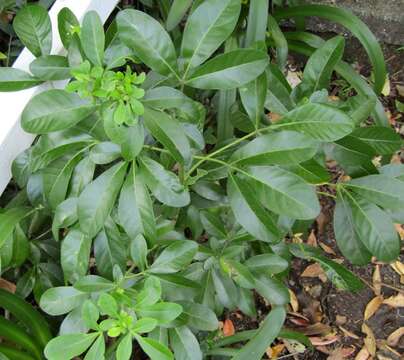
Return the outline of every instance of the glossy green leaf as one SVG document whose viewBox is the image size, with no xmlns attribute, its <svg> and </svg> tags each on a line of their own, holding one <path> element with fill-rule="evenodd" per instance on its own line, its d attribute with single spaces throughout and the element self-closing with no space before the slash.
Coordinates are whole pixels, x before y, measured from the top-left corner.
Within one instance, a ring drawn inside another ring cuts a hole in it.
<svg viewBox="0 0 404 360">
<path fill-rule="evenodd" d="M 67 358 L 69 359 L 78 356 L 87 350 L 97 337 L 100 334 L 96 333 L 82 334 L 72 334 L 62 335 L 55 338 L 50 341 L 47 345 L 45 349 L 45 356 L 49 359 L 61 360 Z"/>
<path fill-rule="evenodd" d="M 47 55 L 39 57 L 33 61 L 30 65 L 30 70 L 33 75 L 42 80 L 60 80 L 67 79 L 71 77 L 70 70 L 67 58 L 63 56 L 53 55 Z"/>
<path fill-rule="evenodd" d="M 99 335 L 97 339 L 92 345 L 85 355 L 84 360 L 96 360 L 101 359 L 104 357 L 105 353 L 105 340 L 103 335 Z"/>
<path fill-rule="evenodd" d="M 81 31 L 80 35 L 82 47 L 85 54 L 92 64 L 99 66 L 103 65 L 104 54 L 105 40 L 105 36 L 102 22 L 97 12 L 95 11 L 90 11 L 85 14 L 83 19 Z"/>
<path fill-rule="evenodd" d="M 267 275 L 263 274 L 258 274 L 260 275 L 255 276 L 255 287 L 257 292 L 273 305 L 284 305 L 288 304 L 290 300 L 290 296 L 287 288 L 285 284 L 284 284 L 276 278 L 272 278 Z"/>
<path fill-rule="evenodd" d="M 120 223 L 128 235 L 133 241 L 139 234 L 143 234 L 148 240 L 154 243 L 156 238 L 156 223 L 154 214 L 152 201 L 143 181 L 135 172 L 135 168 L 132 168 L 130 174 L 126 179 L 121 191 L 118 208 L 118 214 Z"/>
<path fill-rule="evenodd" d="M 174 273 L 179 271 L 191 262 L 193 258 L 197 251 L 198 246 L 196 242 L 192 241 L 185 241 L 179 240 L 174 242 L 162 251 L 162 252 L 156 259 L 153 263 L 150 268 L 150 272 L 155 273 L 165 274 Z"/>
<path fill-rule="evenodd" d="M 303 75 L 302 88 L 310 94 L 316 91 L 328 88 L 332 73 L 337 63 L 341 60 L 344 49 L 345 42 L 343 36 L 337 36 L 325 42 L 323 46 L 316 50 L 309 59 L 304 69 Z"/>
<path fill-rule="evenodd" d="M 188 162 L 190 157 L 190 147 L 189 142 L 183 129 L 177 119 L 168 115 L 162 111 L 158 111 L 147 108 L 145 109 L 144 118 L 145 124 L 151 133 L 158 141 L 164 145 L 164 146 L 177 161 L 181 163 Z"/>
<path fill-rule="evenodd" d="M 228 194 L 231 208 L 238 222 L 253 236 L 260 240 L 272 243 L 279 241 L 279 232 L 273 217 L 264 207 L 257 198 L 257 194 L 247 182 L 243 181 L 235 176 L 230 176 L 228 182 Z"/>
<path fill-rule="evenodd" d="M 196 67 L 206 61 L 229 36 L 232 32 L 237 23 L 241 7 L 240 1 L 236 0 L 206 0 L 199 6 L 195 10 L 188 19 L 185 28 L 181 48 L 181 55 L 187 65 L 184 75 L 187 75 L 190 68 Z"/>
<path fill-rule="evenodd" d="M 258 273 L 264 273 L 275 274 L 280 273 L 286 270 L 289 266 L 288 261 L 278 255 L 274 254 L 261 254 L 254 256 L 250 257 L 244 264 L 252 271 Z"/>
<path fill-rule="evenodd" d="M 73 283 L 87 273 L 91 246 L 91 238 L 88 237 L 80 231 L 72 228 L 63 240 L 61 248 L 61 264 L 64 274 L 65 280 Z"/>
<path fill-rule="evenodd" d="M 325 166 L 322 165 L 314 159 L 311 159 L 304 162 L 297 164 L 284 166 L 285 169 L 294 173 L 303 179 L 307 182 L 311 184 L 320 184 L 329 182 L 331 177 L 327 170 Z"/>
<path fill-rule="evenodd" d="M 136 55 L 147 65 L 153 70 L 163 75 L 177 74 L 177 60 L 174 46 L 170 37 L 158 21 L 154 19 L 150 16 L 140 11 L 128 9 L 120 12 L 117 16 L 117 21 L 119 36 L 122 41 L 130 48 L 134 50 Z"/>
<path fill-rule="evenodd" d="M 140 346 L 145 353 L 153 360 L 174 360 L 173 354 L 170 351 L 167 347 L 155 340 L 150 338 L 140 337 L 142 336 L 135 335 L 135 337 Z"/>
<path fill-rule="evenodd" d="M 188 327 L 184 326 L 180 326 L 169 330 L 170 342 L 174 352 L 175 358 L 178 360 L 202 360 L 202 353 L 198 341 L 196 337 Z"/>
<path fill-rule="evenodd" d="M 14 230 L 18 223 L 32 212 L 32 208 L 20 207 L 14 207 L 16 208 L 11 208 L 4 212 L 0 213 L 0 248 L 12 234 Z"/>
<path fill-rule="evenodd" d="M 218 56 L 210 60 L 191 73 L 186 81 L 186 85 L 197 88 L 204 89 L 213 89 L 224 90 L 236 88 L 246 84 L 258 77 L 265 69 L 268 63 L 268 57 L 264 52 L 256 50 L 244 49 L 239 49 Z"/>
<path fill-rule="evenodd" d="M 78 204 L 78 211 L 80 226 L 84 234 L 91 238 L 95 236 L 101 229 L 107 217 L 111 211 L 122 184 L 126 172 L 127 164 L 123 162 L 120 162 L 109 169 L 96 178 L 94 181 L 87 185 L 79 197 Z"/>
<path fill-rule="evenodd" d="M 82 99 L 76 94 L 67 92 L 63 90 L 53 89 L 41 93 L 33 97 L 27 104 L 22 113 L 21 124 L 24 130 L 30 133 L 38 134 L 42 134 L 69 128 L 73 126 L 91 114 L 95 110 L 95 106 L 87 101 Z"/>
<path fill-rule="evenodd" d="M 264 112 L 264 106 L 266 98 L 267 90 L 267 82 L 266 73 L 264 72 L 254 80 L 239 89 L 241 99 L 243 106 L 250 118 L 257 128 L 260 123 L 262 116 Z"/>
<path fill-rule="evenodd" d="M 130 247 L 130 254 L 132 259 L 139 269 L 143 271 L 146 269 L 147 265 L 147 243 L 145 239 L 142 234 L 138 234 L 137 236 L 132 239 Z"/>
<path fill-rule="evenodd" d="M 403 143 L 399 134 L 391 128 L 379 126 L 374 126 L 370 127 L 362 127 L 354 130 L 351 135 L 360 139 L 364 142 L 371 146 L 375 149 L 376 153 L 380 155 L 388 155 L 392 154 L 397 151 L 402 147 Z"/>
<path fill-rule="evenodd" d="M 243 174 L 245 178 L 260 197 L 261 202 L 269 209 L 277 213 L 299 219 L 313 219 L 320 213 L 320 206 L 314 188 L 310 185 L 306 183 L 299 177 L 277 166 L 266 166 L 264 167 L 250 167 Z"/>
<path fill-rule="evenodd" d="M 215 313 L 210 309 L 206 306 L 197 303 L 185 301 L 181 301 L 177 303 L 179 303 L 183 308 L 182 312 L 180 316 L 186 323 L 191 328 L 203 331 L 215 331 L 219 325 L 218 320 Z"/>
<path fill-rule="evenodd" d="M 159 324 L 166 324 L 172 321 L 178 317 L 182 313 L 182 306 L 176 303 L 160 302 L 152 305 L 141 306 L 136 308 L 137 313 L 142 317 L 149 317 L 157 320 Z"/>
<path fill-rule="evenodd" d="M 265 41 L 266 37 L 269 2 L 268 0 L 251 0 L 249 6 L 249 11 L 247 21 L 247 25 L 245 43 L 245 47 L 251 47 L 255 42 L 260 41 Z"/>
<path fill-rule="evenodd" d="M 352 190 L 356 193 L 370 202 L 378 205 L 384 208 L 399 211 L 404 209 L 404 182 L 384 175 L 370 175 L 363 177 L 354 179 L 345 185 L 346 187 Z"/>
<path fill-rule="evenodd" d="M 16 91 L 25 89 L 30 88 L 39 84 L 43 81 L 32 76 L 28 73 L 22 70 L 14 68 L 8 67 L 0 67 L 0 91 L 5 92 L 12 91 Z"/>
<path fill-rule="evenodd" d="M 147 157 L 143 157 L 141 160 L 141 175 L 142 180 L 147 186 L 158 200 L 164 204 L 174 207 L 183 207 L 190 203 L 190 196 L 188 191 L 180 182 L 177 176 L 173 173 L 167 170 L 159 163 Z"/>
<path fill-rule="evenodd" d="M 288 44 L 284 34 L 280 28 L 275 18 L 270 15 L 268 17 L 268 31 L 271 37 L 274 42 L 276 50 L 276 57 L 279 68 L 282 69 L 286 66 L 288 54 Z"/>
<path fill-rule="evenodd" d="M 166 23 L 166 27 L 168 31 L 170 31 L 174 29 L 180 22 L 184 16 L 191 5 L 193 0 L 174 0 L 170 8 L 170 10 L 167 17 Z"/>
<path fill-rule="evenodd" d="M 91 149 L 90 154 L 90 159 L 96 164 L 107 164 L 113 162 L 121 156 L 121 147 L 115 143 L 105 141 L 107 142 L 101 142 L 97 144 Z"/>
<path fill-rule="evenodd" d="M 132 352 L 132 336 L 129 332 L 128 334 L 124 336 L 122 340 L 120 341 L 116 351 L 116 359 L 119 360 L 129 360 L 131 356 Z"/>
<path fill-rule="evenodd" d="M 273 126 L 284 129 L 302 132 L 306 135 L 320 141 L 333 141 L 341 138 L 352 132 L 354 126 L 352 120 L 343 112 L 337 109 L 327 105 L 316 103 L 308 103 L 298 107 L 290 112 L 286 113 L 284 117 Z"/>
<path fill-rule="evenodd" d="M 54 287 L 49 289 L 45 291 L 41 298 L 40 302 L 40 306 L 43 311 L 49 314 L 54 316 L 66 314 L 75 308 L 81 305 L 82 303 L 88 296 L 87 294 L 68 286 L 62 286 L 60 287 Z"/>
<path fill-rule="evenodd" d="M 58 24 L 58 29 L 59 35 L 63 44 L 66 49 L 68 49 L 72 36 L 72 32 L 73 28 L 80 25 L 76 17 L 72 11 L 68 7 L 64 7 L 59 11 L 57 20 Z"/>
<path fill-rule="evenodd" d="M 107 291 L 112 290 L 115 286 L 115 284 L 109 280 L 97 275 L 88 275 L 82 277 L 77 281 L 74 283 L 74 287 L 79 290 L 83 292 L 90 292 Z"/>
<path fill-rule="evenodd" d="M 304 135 L 305 134 L 292 131 L 282 131 L 275 133 L 271 133 L 264 135 L 258 137 L 240 148 L 231 156 L 230 160 L 233 164 L 242 165 L 265 165 L 280 164 L 278 165 L 299 163 L 311 159 L 317 151 L 318 143 L 308 136 Z"/>
<path fill-rule="evenodd" d="M 384 60 L 383 53 L 377 40 L 365 23 L 355 16 L 349 11 L 344 9 L 325 5 L 304 5 L 302 6 L 295 6 L 281 9 L 276 12 L 275 16 L 277 19 L 289 17 L 298 17 L 315 16 L 339 23 L 351 31 L 354 36 L 357 37 L 364 47 L 367 52 L 373 66 L 373 70 L 375 75 L 375 91 L 379 94 L 384 85 L 386 77 L 386 66 Z"/>
<path fill-rule="evenodd" d="M 387 214 L 374 204 L 368 202 L 350 195 L 346 192 L 343 193 L 348 196 L 350 204 L 352 208 L 352 214 L 358 236 L 362 242 L 372 255 L 376 256 L 378 260 L 388 262 L 395 260 L 400 252 L 400 242 L 393 223 Z"/>
<path fill-rule="evenodd" d="M 351 207 L 349 201 L 342 193 L 338 191 L 337 196 L 338 201 L 336 203 L 333 221 L 335 236 L 338 247 L 344 256 L 352 263 L 358 265 L 364 265 L 370 262 L 372 255 L 362 243 L 357 234 Z"/>
<path fill-rule="evenodd" d="M 37 57 L 43 55 L 49 55 L 52 47 L 52 35 L 51 22 L 47 10 L 43 7 L 39 5 L 27 5 L 19 10 L 13 22 L 13 27 L 17 35 L 23 44 Z"/>
<path fill-rule="evenodd" d="M 267 316 L 256 333 L 247 344 L 243 346 L 243 348 L 237 351 L 236 355 L 232 357 L 232 360 L 242 360 L 246 359 L 255 360 L 260 360 L 268 347 L 269 347 L 278 335 L 281 329 L 286 318 L 286 313 L 283 307 L 274 307 L 271 311 Z"/>
</svg>

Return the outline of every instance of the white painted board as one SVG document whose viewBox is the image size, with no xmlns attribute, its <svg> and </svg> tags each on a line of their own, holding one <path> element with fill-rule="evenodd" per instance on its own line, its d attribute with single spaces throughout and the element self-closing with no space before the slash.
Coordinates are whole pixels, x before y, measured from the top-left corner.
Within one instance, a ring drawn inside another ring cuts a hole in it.
<svg viewBox="0 0 404 360">
<path fill-rule="evenodd" d="M 11 178 L 11 165 L 16 156 L 31 145 L 34 139 L 34 135 L 24 132 L 20 125 L 20 119 L 22 111 L 30 99 L 36 94 L 50 88 L 50 84 L 42 84 L 35 87 L 16 92 L 0 92 L 0 195 L 4 190 Z M 64 50 L 57 29 L 57 15 L 62 8 L 67 7 L 75 14 L 77 18 L 81 21 L 85 13 L 91 10 L 96 10 L 104 23 L 114 9 L 119 0 L 56 0 L 49 13 L 52 22 L 53 42 L 51 54 L 61 54 Z M 29 64 L 35 58 L 26 47 L 18 57 L 12 66 L 22 70 L 29 71 Z M 52 86 L 56 88 L 63 88 L 68 81 L 61 81 L 53 82 Z"/>
</svg>

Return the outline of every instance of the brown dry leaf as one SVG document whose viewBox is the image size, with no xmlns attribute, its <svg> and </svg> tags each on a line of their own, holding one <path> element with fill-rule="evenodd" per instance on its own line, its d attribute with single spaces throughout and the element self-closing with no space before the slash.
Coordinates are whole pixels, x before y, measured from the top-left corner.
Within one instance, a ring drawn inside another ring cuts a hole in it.
<svg viewBox="0 0 404 360">
<path fill-rule="evenodd" d="M 354 360 L 367 360 L 369 358 L 370 354 L 365 345 L 358 353 L 355 358 Z"/>
<path fill-rule="evenodd" d="M 13 283 L 6 280 L 2 278 L 0 278 L 0 288 L 8 291 L 12 293 L 15 293 L 16 289 L 16 285 Z"/>
<path fill-rule="evenodd" d="M 234 335 L 235 334 L 235 330 L 234 325 L 232 321 L 233 320 L 227 319 L 224 321 L 223 328 L 223 333 L 225 337 Z"/>
<path fill-rule="evenodd" d="M 392 296 L 384 300 L 382 303 L 395 308 L 401 307 L 404 307 L 404 294 L 400 293 L 398 295 Z"/>
<path fill-rule="evenodd" d="M 274 346 L 270 347 L 266 350 L 266 353 L 269 359 L 277 359 L 278 355 L 281 354 L 285 347 L 285 344 L 281 343 L 283 344 L 278 344 Z"/>
<path fill-rule="evenodd" d="M 301 275 L 303 277 L 316 278 L 318 277 L 322 282 L 326 282 L 327 281 L 327 277 L 324 271 L 319 263 L 315 263 L 306 267 L 306 268 Z"/>
<path fill-rule="evenodd" d="M 307 239 L 307 244 L 311 246 L 317 247 L 317 239 L 314 233 L 314 231 L 313 229 L 310 233 L 310 234 Z"/>
<path fill-rule="evenodd" d="M 354 346 L 350 346 L 352 347 L 340 347 L 333 350 L 327 358 L 327 360 L 338 360 L 348 358 L 352 355 L 355 351 L 356 350 Z"/>
<path fill-rule="evenodd" d="M 382 295 L 380 295 L 375 297 L 366 305 L 366 306 L 364 314 L 364 320 L 366 321 L 376 313 L 380 306 L 383 302 L 384 299 Z"/>
<path fill-rule="evenodd" d="M 363 323 L 362 326 L 362 331 L 365 335 L 366 333 L 366 338 L 364 339 L 364 343 L 369 353 L 373 356 L 375 356 L 376 352 L 376 340 L 374 334 L 372 330 L 367 324 Z"/>
<path fill-rule="evenodd" d="M 404 327 L 401 327 L 397 329 L 390 334 L 387 339 L 387 343 L 388 345 L 393 347 L 397 346 L 400 340 L 400 339 L 404 334 Z"/>
<path fill-rule="evenodd" d="M 324 335 L 322 336 L 328 335 L 331 331 L 331 327 L 328 325 L 321 323 L 314 323 L 316 324 L 310 325 L 300 330 L 304 335 L 308 336 L 319 335 Z"/>
<path fill-rule="evenodd" d="M 398 94 L 402 97 L 404 97 L 404 86 L 402 85 L 396 85 L 396 87 Z"/>
<path fill-rule="evenodd" d="M 345 316 L 340 315 L 336 315 L 336 324 L 338 325 L 342 325 L 346 323 L 347 321 L 347 317 Z"/>
<path fill-rule="evenodd" d="M 392 264 L 390 264 L 394 271 L 401 276 L 403 276 L 404 274 L 404 264 L 399 261 L 397 261 Z"/>
<path fill-rule="evenodd" d="M 328 254 L 336 256 L 336 254 L 333 249 L 329 246 L 325 244 L 320 242 L 319 244 L 322 249 Z"/>
<path fill-rule="evenodd" d="M 268 116 L 272 123 L 274 123 L 278 121 L 282 118 L 282 115 L 272 112 L 271 111 L 268 115 Z"/>
<path fill-rule="evenodd" d="M 359 338 L 359 336 L 358 336 L 352 332 L 345 328 L 341 326 L 339 326 L 339 328 L 346 336 L 351 338 L 356 339 L 358 340 Z"/>
<path fill-rule="evenodd" d="M 325 229 L 325 227 L 329 221 L 329 219 L 327 215 L 325 213 L 321 212 L 320 213 L 317 217 L 316 220 L 318 230 L 318 234 L 323 234 Z"/>
<path fill-rule="evenodd" d="M 332 344 L 338 341 L 339 340 L 339 336 L 337 335 L 329 335 L 331 336 L 321 337 L 309 337 L 310 340 L 313 346 L 323 346 Z"/>
<path fill-rule="evenodd" d="M 372 279 L 373 285 L 373 289 L 376 296 L 377 296 L 381 295 L 381 278 L 380 269 L 380 265 L 376 265 L 373 274 Z"/>
<path fill-rule="evenodd" d="M 402 226 L 400 225 L 402 224 L 394 224 L 395 226 L 395 228 L 398 233 L 401 240 L 404 240 L 404 230 Z"/>
<path fill-rule="evenodd" d="M 294 292 L 290 289 L 287 290 L 289 290 L 290 298 L 290 304 L 293 311 L 296 312 L 299 310 L 299 305 L 298 300 Z"/>
</svg>

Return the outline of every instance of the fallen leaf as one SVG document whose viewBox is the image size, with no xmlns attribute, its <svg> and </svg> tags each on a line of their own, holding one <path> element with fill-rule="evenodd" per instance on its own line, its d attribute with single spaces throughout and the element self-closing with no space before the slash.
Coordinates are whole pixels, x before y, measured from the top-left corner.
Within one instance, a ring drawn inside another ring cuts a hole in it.
<svg viewBox="0 0 404 360">
<path fill-rule="evenodd" d="M 318 230 L 318 234 L 323 234 L 326 226 L 329 222 L 330 219 L 329 218 L 324 212 L 319 212 L 321 213 L 317 216 L 316 221 Z"/>
<path fill-rule="evenodd" d="M 16 285 L 13 283 L 6 280 L 7 279 L 0 278 L 0 288 L 8 291 L 12 293 L 15 293 L 16 289 Z"/>
<path fill-rule="evenodd" d="M 404 307 L 404 294 L 400 293 L 398 295 L 392 296 L 384 300 L 382 303 L 395 308 L 401 307 Z"/>
<path fill-rule="evenodd" d="M 328 254 L 336 256 L 336 254 L 333 249 L 329 246 L 325 244 L 320 242 L 320 244 L 319 244 L 322 249 Z"/>
<path fill-rule="evenodd" d="M 376 352 L 376 340 L 374 334 L 372 330 L 369 326 L 364 323 L 362 325 L 362 331 L 365 335 L 366 333 L 366 338 L 364 339 L 364 343 L 370 355 L 375 356 Z"/>
<path fill-rule="evenodd" d="M 348 337 L 355 339 L 359 339 L 359 336 L 358 336 L 352 332 L 345 328 L 341 326 L 339 326 L 340 330 Z"/>
<path fill-rule="evenodd" d="M 404 230 L 402 226 L 400 225 L 402 224 L 394 224 L 395 226 L 395 228 L 398 233 L 401 240 L 404 240 Z"/>
<path fill-rule="evenodd" d="M 401 276 L 403 276 L 404 274 L 404 264 L 399 261 L 397 261 L 389 265 L 393 268 L 393 270 L 396 272 Z"/>
<path fill-rule="evenodd" d="M 354 360 L 367 360 L 369 358 L 370 354 L 365 345 L 358 353 L 355 358 Z"/>
<path fill-rule="evenodd" d="M 338 325 L 342 325 L 346 323 L 347 321 L 347 317 L 345 316 L 340 315 L 336 315 L 336 324 Z"/>
<path fill-rule="evenodd" d="M 223 333 L 225 337 L 234 335 L 235 334 L 235 330 L 234 325 L 232 321 L 233 320 L 227 319 L 224 321 L 223 328 Z"/>
<path fill-rule="evenodd" d="M 381 278 L 380 269 L 380 265 L 376 265 L 373 274 L 372 279 L 373 285 L 373 289 L 376 296 L 377 296 L 381 295 Z"/>
<path fill-rule="evenodd" d="M 393 347 L 397 346 L 400 340 L 400 339 L 404 334 L 404 327 L 401 327 L 397 329 L 390 334 L 387 339 L 387 343 L 388 345 Z"/>
<path fill-rule="evenodd" d="M 315 263 L 306 267 L 306 268 L 301 275 L 303 277 L 316 278 L 318 277 L 322 282 L 326 282 L 327 281 L 327 277 L 324 271 L 319 263 Z"/>
<path fill-rule="evenodd" d="M 300 330 L 303 334 L 307 336 L 322 335 L 322 336 L 329 335 L 331 331 L 331 327 L 328 325 L 321 323 L 316 323 L 312 325 L 310 325 Z"/>
<path fill-rule="evenodd" d="M 366 321 L 376 313 L 380 306 L 383 302 L 384 299 L 382 295 L 380 295 L 375 297 L 366 305 L 366 306 L 364 314 L 364 320 Z"/>
<path fill-rule="evenodd" d="M 277 359 L 278 355 L 284 350 L 285 346 L 285 344 L 281 343 L 283 344 L 278 344 L 274 346 L 270 347 L 266 350 L 266 353 L 269 359 Z"/>
<path fill-rule="evenodd" d="M 354 346 L 350 346 L 352 347 L 340 347 L 333 350 L 327 358 L 327 360 L 338 360 L 348 358 L 352 355 L 355 351 L 356 350 Z"/>
<path fill-rule="evenodd" d="M 307 244 L 311 246 L 317 247 L 317 239 L 315 235 L 314 230 L 312 230 L 309 235 L 307 239 Z"/>
<path fill-rule="evenodd" d="M 386 78 L 383 88 L 381 92 L 384 96 L 389 96 L 391 90 L 389 77 L 387 75 Z"/>
<path fill-rule="evenodd" d="M 309 337 L 310 340 L 313 346 L 323 346 L 332 344 L 338 341 L 339 340 L 339 336 L 337 335 L 330 335 L 332 336 L 320 337 Z"/>
<path fill-rule="evenodd" d="M 293 311 L 296 312 L 299 310 L 299 305 L 298 300 L 294 292 L 290 289 L 287 290 L 289 290 L 290 298 L 290 304 Z"/>
<path fill-rule="evenodd" d="M 397 92 L 398 92 L 401 97 L 404 97 L 404 86 L 402 85 L 396 85 Z"/>
</svg>

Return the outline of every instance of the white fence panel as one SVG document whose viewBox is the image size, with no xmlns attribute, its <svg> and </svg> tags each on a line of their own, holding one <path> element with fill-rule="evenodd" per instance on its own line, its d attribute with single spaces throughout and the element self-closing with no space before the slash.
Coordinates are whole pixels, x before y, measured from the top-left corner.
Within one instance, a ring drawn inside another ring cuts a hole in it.
<svg viewBox="0 0 404 360">
<path fill-rule="evenodd" d="M 23 109 L 30 99 L 36 94 L 49 88 L 50 84 L 42 84 L 35 87 L 16 92 L 0 93 L 0 194 L 3 192 L 11 178 L 11 166 L 12 162 L 17 155 L 24 150 L 29 147 L 34 139 L 34 136 L 23 131 L 20 125 L 20 117 Z M 62 54 L 63 48 L 57 29 L 57 13 L 64 7 L 68 7 L 77 17 L 80 22 L 87 11 L 96 10 L 104 23 L 114 9 L 119 0 L 56 0 L 49 13 L 51 18 L 52 24 L 53 37 L 52 54 Z M 26 47 L 18 57 L 12 66 L 22 70 L 29 71 L 29 64 L 35 58 Z M 62 88 L 66 85 L 67 81 L 52 82 L 53 87 Z"/>
</svg>

